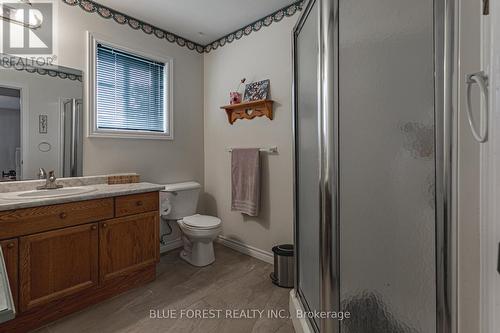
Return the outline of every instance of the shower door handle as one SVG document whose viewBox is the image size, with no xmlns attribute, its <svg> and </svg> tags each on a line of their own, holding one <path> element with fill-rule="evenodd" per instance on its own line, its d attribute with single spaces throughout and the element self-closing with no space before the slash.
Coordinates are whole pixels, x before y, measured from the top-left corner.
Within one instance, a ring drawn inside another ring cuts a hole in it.
<svg viewBox="0 0 500 333">
<path fill-rule="evenodd" d="M 478 143 L 483 143 L 487 141 L 488 123 L 488 106 L 489 102 L 488 97 L 488 90 L 487 85 L 488 79 L 486 74 L 483 71 L 475 73 L 466 75 L 467 92 L 466 93 L 466 108 L 468 120 L 473 136 Z M 471 97 L 472 85 L 477 83 L 480 89 L 482 99 L 484 99 L 484 108 L 480 108 L 480 112 L 479 131 L 477 128 L 472 114 Z"/>
<path fill-rule="evenodd" d="M 497 258 L 497 271 L 500 275 L 500 242 L 499 244 Z"/>
</svg>

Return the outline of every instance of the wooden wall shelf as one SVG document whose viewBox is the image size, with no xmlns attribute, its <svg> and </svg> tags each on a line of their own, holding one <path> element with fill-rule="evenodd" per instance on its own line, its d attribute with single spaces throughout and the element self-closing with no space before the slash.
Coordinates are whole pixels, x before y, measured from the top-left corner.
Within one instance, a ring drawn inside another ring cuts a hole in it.
<svg viewBox="0 0 500 333">
<path fill-rule="evenodd" d="M 227 114 L 228 120 L 231 125 L 238 119 L 253 119 L 257 117 L 267 116 L 271 121 L 273 118 L 273 100 L 265 99 L 267 100 L 262 100 L 243 102 L 242 103 L 223 106 L 220 108 L 225 110 Z"/>
</svg>

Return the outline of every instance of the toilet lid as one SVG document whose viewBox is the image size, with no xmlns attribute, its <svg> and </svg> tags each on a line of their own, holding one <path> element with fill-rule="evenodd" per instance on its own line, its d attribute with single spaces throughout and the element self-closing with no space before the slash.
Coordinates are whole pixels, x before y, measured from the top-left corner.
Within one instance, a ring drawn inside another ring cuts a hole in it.
<svg viewBox="0 0 500 333">
<path fill-rule="evenodd" d="M 188 226 L 189 226 L 197 228 L 204 228 L 202 229 L 214 228 L 220 225 L 221 224 L 221 220 L 219 218 L 211 216 L 197 214 L 192 216 L 184 217 L 182 222 Z"/>
</svg>

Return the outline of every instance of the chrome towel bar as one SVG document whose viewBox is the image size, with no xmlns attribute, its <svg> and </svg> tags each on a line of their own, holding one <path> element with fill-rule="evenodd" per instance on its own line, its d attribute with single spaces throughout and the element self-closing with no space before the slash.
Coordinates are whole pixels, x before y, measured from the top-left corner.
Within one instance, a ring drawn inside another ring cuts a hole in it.
<svg viewBox="0 0 500 333">
<path fill-rule="evenodd" d="M 272 147 L 260 148 L 259 147 L 259 151 L 262 152 L 270 153 L 274 154 L 278 153 L 278 148 L 275 146 L 270 146 Z M 237 148 L 228 148 L 227 148 L 226 150 L 227 152 L 231 152 L 234 151 L 232 150 Z"/>
</svg>

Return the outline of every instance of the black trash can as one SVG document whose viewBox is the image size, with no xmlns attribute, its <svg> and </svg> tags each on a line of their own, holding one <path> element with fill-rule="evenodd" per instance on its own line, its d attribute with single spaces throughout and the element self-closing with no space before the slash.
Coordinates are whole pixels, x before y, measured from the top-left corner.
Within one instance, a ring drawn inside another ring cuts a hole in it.
<svg viewBox="0 0 500 333">
<path fill-rule="evenodd" d="M 278 286 L 286 288 L 294 288 L 294 248 L 292 244 L 282 244 L 284 245 L 279 245 L 272 248 L 274 255 L 274 272 L 270 274 L 272 282 Z"/>
</svg>

